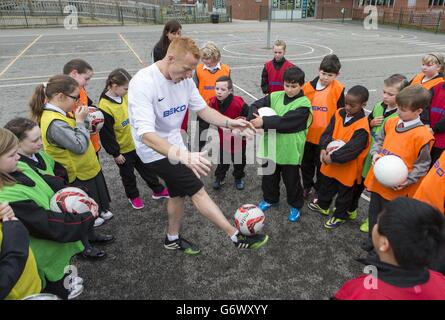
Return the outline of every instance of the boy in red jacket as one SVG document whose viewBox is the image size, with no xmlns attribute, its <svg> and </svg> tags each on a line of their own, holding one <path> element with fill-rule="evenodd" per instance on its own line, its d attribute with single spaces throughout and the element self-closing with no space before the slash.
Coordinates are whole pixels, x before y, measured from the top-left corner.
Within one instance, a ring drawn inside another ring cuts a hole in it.
<svg viewBox="0 0 445 320">
<path fill-rule="evenodd" d="M 231 161 L 234 166 L 234 170 L 233 175 L 235 179 L 235 186 L 237 190 L 244 190 L 244 182 L 242 179 L 245 175 L 244 170 L 246 163 L 246 141 L 239 137 L 233 136 L 230 131 L 224 131 L 220 128 L 218 128 L 220 143 L 220 160 L 215 172 L 216 179 L 213 184 L 213 189 L 218 190 L 223 185 L 226 174 L 230 167 Z M 248 106 L 240 96 L 233 95 L 233 84 L 231 78 L 227 76 L 222 76 L 216 80 L 216 87 L 215 85 L 216 96 L 209 99 L 209 106 L 230 118 L 235 119 L 239 117 L 248 117 Z"/>
</svg>

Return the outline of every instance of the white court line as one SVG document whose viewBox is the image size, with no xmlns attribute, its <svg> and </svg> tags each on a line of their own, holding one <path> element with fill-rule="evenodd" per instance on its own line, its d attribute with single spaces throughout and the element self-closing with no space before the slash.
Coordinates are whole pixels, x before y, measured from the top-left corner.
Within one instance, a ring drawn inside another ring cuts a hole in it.
<svg viewBox="0 0 445 320">
<path fill-rule="evenodd" d="M 7 71 L 19 58 L 25 54 L 28 49 L 32 47 L 42 36 L 43 35 L 40 35 L 30 44 L 14 59 L 10 62 L 2 72 L 0 72 L 0 77 L 7 72 Z"/>
<path fill-rule="evenodd" d="M 6 78 L 0 79 L 0 82 L 14 81 L 23 80 L 43 79 L 47 79 L 53 76 L 54 75 L 42 75 L 40 76 L 36 76 L 22 77 L 10 78 Z M 94 75 L 104 74 L 108 74 L 113 70 L 108 70 L 110 71 L 94 71 Z M 125 69 L 129 72 L 133 72 L 138 71 L 141 69 Z"/>
<path fill-rule="evenodd" d="M 246 94 L 250 97 L 254 99 L 254 100 L 258 100 L 258 98 L 248 92 L 240 87 L 233 83 L 234 88 L 235 87 Z"/>
<path fill-rule="evenodd" d="M 33 83 L 28 83 L 14 84 L 0 85 L 0 88 L 19 87 L 35 85 L 38 85 L 42 83 L 43 82 L 31 82 Z M 105 80 L 109 77 L 98 77 L 90 80 L 91 81 L 101 80 Z"/>
<path fill-rule="evenodd" d="M 41 41 L 39 44 L 39 45 L 46 44 L 50 44 L 69 43 L 79 43 L 79 40 L 63 40 L 61 41 L 51 41 L 45 42 Z M 81 40 L 82 43 L 87 42 L 109 42 L 115 39 L 111 39 L 106 39 L 88 40 Z M 10 43 L 1 43 L 2 46 L 7 45 L 15 45 L 26 44 L 22 42 L 12 42 Z"/>
<path fill-rule="evenodd" d="M 113 50 L 109 49 L 111 50 L 99 51 L 86 51 L 82 52 L 82 51 L 63 53 L 44 54 L 26 55 L 22 57 L 25 58 L 31 58 L 42 57 L 57 56 L 76 55 L 80 55 L 101 54 L 106 54 L 118 52 L 128 52 L 128 49 Z M 11 58 L 11 56 L 0 56 L 0 58 Z"/>
<path fill-rule="evenodd" d="M 118 33 L 119 36 L 124 43 L 125 43 L 135 56 L 137 58 L 141 65 L 147 66 L 147 65 L 139 56 L 129 43 L 123 36 L 122 34 Z"/>
</svg>

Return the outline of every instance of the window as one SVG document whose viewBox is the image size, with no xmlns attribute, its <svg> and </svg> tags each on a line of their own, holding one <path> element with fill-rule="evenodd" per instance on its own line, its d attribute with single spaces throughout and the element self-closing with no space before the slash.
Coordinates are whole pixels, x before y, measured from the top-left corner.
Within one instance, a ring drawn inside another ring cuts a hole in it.
<svg viewBox="0 0 445 320">
<path fill-rule="evenodd" d="M 274 0 L 273 3 L 273 8 L 275 8 L 279 10 L 290 10 L 293 8 L 301 8 L 301 0 Z"/>
</svg>

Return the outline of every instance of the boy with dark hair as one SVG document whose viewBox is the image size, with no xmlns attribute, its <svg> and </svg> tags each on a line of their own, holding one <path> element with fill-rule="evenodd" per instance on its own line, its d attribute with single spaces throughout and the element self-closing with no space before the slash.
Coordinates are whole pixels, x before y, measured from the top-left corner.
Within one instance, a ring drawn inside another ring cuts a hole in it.
<svg viewBox="0 0 445 320">
<path fill-rule="evenodd" d="M 226 174 L 230 167 L 230 161 L 232 161 L 234 168 L 233 175 L 235 179 L 235 186 L 237 190 L 244 190 L 244 182 L 242 179 L 245 175 L 244 169 L 246 164 L 246 140 L 239 141 L 241 137 L 232 135 L 230 131 L 218 128 L 220 143 L 220 160 L 215 172 L 216 179 L 213 184 L 213 189 L 219 190 L 224 182 Z M 218 111 L 229 118 L 234 119 L 241 117 L 248 118 L 249 107 L 242 98 L 233 94 L 233 83 L 230 77 L 226 76 L 222 76 L 216 80 L 215 91 L 217 95 L 209 99 L 209 106 Z M 241 159 L 238 158 L 241 154 Z"/>
<path fill-rule="evenodd" d="M 370 145 L 372 146 L 374 142 L 374 137 L 380 132 L 387 120 L 398 116 L 397 112 L 396 95 L 409 84 L 409 83 L 406 77 L 400 74 L 394 74 L 384 80 L 383 95 L 383 101 L 377 103 L 370 114 L 368 115 L 368 119 L 371 131 L 371 140 Z M 350 211 L 357 215 L 357 211 L 359 200 L 364 189 L 364 184 L 362 183 L 357 185 L 352 206 Z M 368 153 L 364 163 L 362 175 L 364 181 L 371 167 L 372 159 L 370 153 Z M 369 232 L 369 220 L 366 218 L 360 226 L 360 231 L 367 233 Z"/>
<path fill-rule="evenodd" d="M 378 258 L 370 255 L 367 259 L 360 260 L 365 264 L 375 267 L 376 271 L 370 275 L 363 275 L 346 283 L 335 295 L 334 299 L 345 300 L 445 300 L 445 277 L 441 274 L 427 268 L 435 259 L 443 240 L 444 220 L 438 211 L 429 205 L 416 200 L 403 197 L 399 197 L 385 205 L 383 212 L 379 215 L 377 223 L 372 228 L 372 239 Z"/>
<path fill-rule="evenodd" d="M 283 76 L 285 71 L 289 68 L 295 65 L 289 61 L 285 59 L 286 45 L 285 41 L 281 40 L 275 40 L 273 48 L 274 57 L 271 61 L 266 62 L 262 72 L 261 86 L 262 92 L 266 95 L 276 91 L 280 91 L 284 90 L 283 81 Z"/>
<path fill-rule="evenodd" d="M 313 201 L 308 204 L 308 208 L 327 216 L 330 214 L 330 206 L 333 199 L 336 194 L 335 209 L 331 218 L 324 224 L 325 228 L 331 229 L 336 228 L 345 223 L 348 218 L 353 219 L 357 218 L 349 215 L 348 211 L 352 202 L 354 193 L 354 185 L 361 182 L 361 175 L 363 163 L 369 149 L 370 132 L 368 122 L 365 113 L 363 109 L 366 105 L 369 98 L 369 92 L 365 87 L 358 85 L 351 88 L 348 92 L 345 99 L 345 107 L 336 111 L 328 126 L 321 136 L 320 142 L 321 182 L 318 197 L 318 201 Z M 340 140 L 346 144 L 342 147 L 337 149 L 328 148 L 329 142 Z"/>
<path fill-rule="evenodd" d="M 267 211 L 270 207 L 278 205 L 280 193 L 280 181 L 282 177 L 287 193 L 287 202 L 291 206 L 288 221 L 295 222 L 300 218 L 300 211 L 304 204 L 299 172 L 304 150 L 304 145 L 308 128 L 312 120 L 312 114 L 310 101 L 304 95 L 302 90 L 305 74 L 299 67 L 291 67 L 284 72 L 284 91 L 276 91 L 252 104 L 253 111 L 262 107 L 271 107 L 278 115 L 261 117 L 254 112 L 255 119 L 251 120 L 255 128 L 262 128 L 265 132 L 261 140 L 258 157 L 268 160 L 262 167 L 269 167 L 275 165 L 274 173 L 267 175 L 263 175 L 262 182 L 263 199 L 259 204 L 259 208 L 263 211 Z M 271 135 L 272 130 L 276 133 L 275 141 Z"/>
<path fill-rule="evenodd" d="M 336 80 L 341 68 L 341 64 L 338 58 L 335 54 L 324 56 L 319 68 L 319 75 L 314 79 L 304 85 L 303 90 L 306 97 L 311 101 L 313 116 L 313 120 L 308 132 L 301 169 L 304 190 L 303 193 L 304 199 L 309 196 L 313 186 L 315 190 L 314 199 L 317 199 L 317 192 L 320 182 L 320 153 L 319 142 L 322 134 L 337 109 L 345 107 L 344 100 L 344 87 L 340 82 Z M 314 184 L 314 176 L 317 178 Z"/>
<path fill-rule="evenodd" d="M 399 117 L 388 119 L 380 132 L 376 137 L 370 152 L 373 164 L 381 157 L 385 155 L 395 155 L 401 158 L 405 163 L 409 172 L 407 180 L 398 186 L 391 188 L 383 186 L 375 177 L 372 165 L 365 181 L 365 186 L 371 193 L 371 198 L 369 208 L 369 231 L 371 233 L 373 227 L 376 222 L 378 213 L 383 209 L 384 204 L 400 196 L 413 196 L 421 180 L 427 173 L 430 166 L 431 159 L 430 152 L 434 140 L 433 136 L 429 130 L 420 120 L 420 114 L 422 113 L 424 106 L 428 104 L 430 99 L 430 94 L 428 90 L 419 85 L 413 85 L 403 89 L 396 97 L 398 112 Z M 371 251 L 372 247 L 368 240 L 368 244 L 362 248 Z M 369 232 L 369 240 L 372 237 Z"/>
</svg>

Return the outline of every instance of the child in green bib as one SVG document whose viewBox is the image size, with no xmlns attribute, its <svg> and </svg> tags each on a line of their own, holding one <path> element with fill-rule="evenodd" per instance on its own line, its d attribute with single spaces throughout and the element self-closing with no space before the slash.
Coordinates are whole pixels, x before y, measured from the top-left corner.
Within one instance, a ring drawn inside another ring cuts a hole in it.
<svg viewBox="0 0 445 320">
<path fill-rule="evenodd" d="M 287 194 L 287 201 L 290 207 L 288 218 L 289 222 L 296 222 L 300 216 L 300 210 L 303 206 L 304 202 L 299 170 L 302 160 L 307 132 L 312 120 L 312 110 L 310 101 L 304 95 L 302 90 L 305 80 L 305 73 L 299 67 L 291 67 L 284 72 L 284 91 L 276 91 L 253 103 L 251 107 L 255 118 L 250 122 L 258 129 L 264 129 L 264 134 L 261 140 L 257 156 L 266 161 L 263 165 L 263 173 L 262 182 L 263 200 L 259 203 L 259 207 L 263 212 L 272 207 L 278 206 L 280 193 L 280 180 L 283 179 Z M 272 108 L 276 115 L 268 116 L 260 116 L 264 107 Z"/>
</svg>

